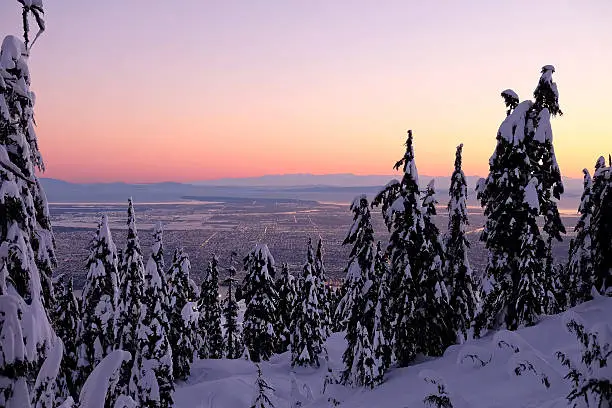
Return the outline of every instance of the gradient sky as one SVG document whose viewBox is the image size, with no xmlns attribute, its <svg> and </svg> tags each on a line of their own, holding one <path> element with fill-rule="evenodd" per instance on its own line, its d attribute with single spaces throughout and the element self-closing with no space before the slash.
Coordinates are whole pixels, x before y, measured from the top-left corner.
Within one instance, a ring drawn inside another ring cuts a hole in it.
<svg viewBox="0 0 612 408">
<path fill-rule="evenodd" d="M 421 174 L 447 175 L 451 174 L 456 144 L 463 142 L 465 174 L 486 175 L 498 127 L 506 114 L 500 92 L 512 87 L 522 99 L 531 98 L 543 64 L 555 64 L 563 116 L 553 119 L 554 143 L 562 171 L 565 176 L 580 177 L 582 167 L 592 168 L 597 156 L 612 152 L 612 0 L 465 1 L 257 0 L 158 0 L 46 0 L 47 29 L 34 48 L 31 57 L 32 87 L 37 94 L 36 115 L 39 141 L 47 167 L 45 176 L 74 181 L 124 181 L 128 182 L 183 181 L 289 173 L 320 173 L 391 174 L 394 162 L 402 156 L 406 129 L 414 129 L 417 164 Z M 15 0 L 0 1 L 0 35 L 21 33 L 19 6 Z"/>
</svg>

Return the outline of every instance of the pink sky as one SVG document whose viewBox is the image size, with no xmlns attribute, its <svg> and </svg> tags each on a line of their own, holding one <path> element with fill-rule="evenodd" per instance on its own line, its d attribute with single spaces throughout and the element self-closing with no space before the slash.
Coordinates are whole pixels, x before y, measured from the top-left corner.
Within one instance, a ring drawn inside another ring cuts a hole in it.
<svg viewBox="0 0 612 408">
<path fill-rule="evenodd" d="M 48 169 L 44 176 L 74 181 L 124 181 L 128 182 L 181 181 L 287 173 L 318 173 L 391 174 L 393 162 L 401 156 L 406 129 L 414 130 L 417 164 L 422 175 L 450 175 L 456 144 L 464 143 L 464 172 L 485 175 L 495 142 L 496 131 L 506 112 L 499 92 L 512 87 L 522 99 L 531 98 L 542 65 L 554 64 L 564 116 L 553 120 L 557 157 L 564 175 L 580 178 L 582 167 L 591 168 L 598 156 L 612 151 L 612 122 L 610 115 L 612 56 L 612 3 L 608 0 L 581 2 L 566 0 L 516 1 L 419 1 L 303 0 L 288 1 L 178 0 L 46 1 L 47 31 L 33 49 L 30 68 L 37 97 L 36 115 L 39 141 Z M 0 35 L 19 34 L 21 17 L 17 1 L 0 2 Z"/>
</svg>

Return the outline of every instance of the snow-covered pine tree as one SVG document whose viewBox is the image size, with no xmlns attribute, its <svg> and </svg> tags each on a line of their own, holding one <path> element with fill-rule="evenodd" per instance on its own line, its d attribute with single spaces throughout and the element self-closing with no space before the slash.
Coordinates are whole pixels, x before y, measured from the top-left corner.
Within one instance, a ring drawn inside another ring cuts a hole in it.
<svg viewBox="0 0 612 408">
<path fill-rule="evenodd" d="M 449 345 L 453 344 L 456 339 L 451 322 L 452 314 L 449 304 L 449 297 L 444 280 L 445 250 L 441 235 L 433 220 L 436 213 L 436 204 L 434 182 L 432 178 L 425 191 L 422 204 L 423 226 L 423 239 L 422 248 L 419 252 L 420 259 L 415 260 L 420 264 L 420 272 L 418 286 L 418 295 L 416 301 L 415 324 L 422 329 L 422 334 L 419 338 L 418 347 L 420 352 L 426 355 L 440 356 Z"/>
<path fill-rule="evenodd" d="M 531 178 L 536 178 L 539 207 L 539 215 L 544 218 L 543 231 L 552 238 L 561 241 L 561 235 L 566 233 L 557 207 L 557 203 L 564 191 L 560 170 L 557 162 L 553 145 L 553 135 L 550 121 L 551 116 L 562 115 L 558 100 L 559 96 L 556 83 L 552 79 L 552 74 L 556 71 L 552 65 L 547 65 L 541 68 L 541 75 L 537 86 L 534 92 L 534 102 L 527 114 L 526 128 L 525 133 L 526 137 L 527 151 L 532 167 Z M 553 243 L 545 241 L 546 247 Z"/>
<path fill-rule="evenodd" d="M 373 388 L 376 384 L 375 380 L 379 373 L 375 364 L 374 352 L 370 340 L 370 335 L 366 327 L 357 321 L 353 328 L 350 323 L 347 330 L 347 338 L 351 337 L 354 341 L 350 343 L 343 356 L 345 363 L 345 369 L 342 375 L 342 383 Z M 350 361 L 350 366 L 346 364 Z"/>
<path fill-rule="evenodd" d="M 154 407 L 167 408 L 173 406 L 173 397 L 174 387 L 173 374 L 172 351 L 168 335 L 170 329 L 167 314 L 166 305 L 167 295 L 163 280 L 159 273 L 159 257 L 161 250 L 161 228 L 157 227 L 155 231 L 155 238 L 151 255 L 146 263 L 144 278 L 144 296 L 137 331 L 139 345 L 132 370 L 132 394 L 142 407 Z"/>
<path fill-rule="evenodd" d="M 50 277 L 52 262 L 47 269 L 41 261 L 44 257 L 52 261 L 53 242 L 45 196 L 35 173 L 35 166 L 44 171 L 42 159 L 38 150 L 33 119 L 34 95 L 30 88 L 30 75 L 28 67 L 28 49 L 22 41 L 13 36 L 6 36 L 0 50 L 0 215 L 0 320 L 0 339 L 5 357 L 0 363 L 0 406 L 30 407 L 39 403 L 32 387 L 49 349 L 58 341 L 48 320 L 52 288 Z M 42 3 L 36 2 L 36 13 L 42 22 Z"/>
<path fill-rule="evenodd" d="M 387 184 L 372 202 L 372 206 L 382 206 L 383 217 L 390 234 L 387 250 L 390 260 L 391 275 L 390 284 L 392 300 L 390 310 L 394 320 L 394 352 L 399 366 L 406 366 L 415 358 L 417 351 L 417 329 L 413 323 L 415 308 L 415 302 L 417 294 L 414 276 L 418 276 L 418 270 L 413 271 L 411 261 L 416 260 L 423 240 L 423 221 L 419 199 L 418 174 L 414 158 L 412 130 L 409 130 L 406 145 L 406 151 L 404 157 L 394 165 L 395 170 L 403 167 L 404 174 L 401 181 L 393 180 Z"/>
<path fill-rule="evenodd" d="M 321 314 L 319 299 L 319 292 L 320 286 L 314 273 L 314 255 L 311 241 L 309 238 L 307 250 L 307 261 L 303 269 L 303 273 L 301 279 L 300 287 L 291 318 L 290 333 L 291 331 L 291 356 L 292 366 L 319 366 L 319 355 L 323 349 L 323 332 L 321 326 Z"/>
<path fill-rule="evenodd" d="M 189 376 L 194 357 L 197 350 L 197 324 L 199 316 L 197 309 L 197 302 L 187 302 L 181 312 L 181 328 L 178 334 L 178 338 L 173 351 L 174 376 L 178 379 L 185 379 Z"/>
<path fill-rule="evenodd" d="M 279 326 L 279 339 L 276 352 L 281 353 L 287 351 L 290 343 L 290 331 L 291 315 L 296 301 L 297 295 L 295 280 L 294 276 L 290 273 L 289 268 L 287 263 L 283 263 L 281 270 L 281 274 L 275 285 L 278 296 L 278 312 L 280 325 Z"/>
<path fill-rule="evenodd" d="M 257 363 L 257 377 L 255 383 L 255 395 L 252 404 L 250 408 L 274 408 L 271 399 L 271 394 L 275 389 L 268 385 L 262 373 L 261 366 Z"/>
<path fill-rule="evenodd" d="M 223 357 L 223 336 L 221 328 L 221 307 L 219 303 L 218 262 L 217 258 L 214 254 L 211 261 L 210 261 L 202 279 L 198 308 L 199 312 L 198 331 L 198 355 L 200 359 L 209 358 L 218 359 Z"/>
<path fill-rule="evenodd" d="M 522 325 L 534 324 L 538 315 L 545 311 L 544 296 L 547 290 L 547 280 L 554 278 L 546 276 L 548 247 L 553 240 L 545 241 L 536 222 L 539 216 L 544 216 L 544 231 L 552 238 L 561 239 L 561 233 L 565 233 L 556 205 L 563 188 L 552 145 L 552 130 L 550 124 L 550 115 L 560 114 L 556 84 L 552 80 L 553 66 L 545 66 L 535 93 L 535 102 L 527 100 L 515 106 L 516 98 L 507 98 L 508 90 L 502 93 L 509 111 L 498 132 L 496 149 L 490 160 L 490 173 L 486 180 L 481 179 L 477 188 L 487 221 L 481 237 L 489 252 L 488 262 L 485 274 L 483 311 L 476 319 L 475 333 L 480 333 L 482 329 L 503 327 L 514 329 Z"/>
<path fill-rule="evenodd" d="M 457 147 L 454 169 L 449 190 L 450 199 L 447 207 L 449 215 L 448 228 L 445 238 L 446 258 L 446 272 L 445 277 L 450 297 L 449 301 L 453 316 L 454 328 L 458 342 L 462 343 L 472 337 L 471 326 L 480 303 L 478 286 L 467 256 L 468 249 L 470 245 L 465 234 L 467 224 L 469 226 L 467 210 L 467 184 L 462 168 L 462 155 L 463 143 Z"/>
<path fill-rule="evenodd" d="M 243 325 L 243 339 L 252 361 L 257 362 L 268 360 L 274 351 L 277 338 L 274 327 L 277 323 L 279 318 L 277 310 L 278 296 L 274 286 L 275 262 L 266 244 L 258 244 L 244 259 L 244 267 L 246 274 L 242 288 L 242 293 L 246 306 Z"/>
<path fill-rule="evenodd" d="M 143 302 L 144 278 L 144 263 L 135 222 L 135 216 L 132 198 L 128 202 L 128 218 L 127 222 L 128 230 L 126 246 L 123 252 L 123 262 L 120 274 L 123 279 L 120 283 L 118 311 L 116 322 L 117 348 L 127 351 L 135 358 L 140 347 L 137 330 L 138 323 L 141 316 L 141 310 Z M 131 364 L 126 364 L 117 385 L 120 389 L 120 394 L 126 394 L 130 380 L 131 370 Z"/>
<path fill-rule="evenodd" d="M 115 348 L 116 342 L 115 323 L 118 299 L 118 283 L 117 250 L 112 238 L 106 215 L 103 215 L 98 226 L 97 232 L 90 245 L 90 253 L 87 263 L 88 272 L 82 292 L 81 308 L 82 312 L 82 317 L 78 332 L 78 383 L 81 387 L 96 365 Z"/>
<path fill-rule="evenodd" d="M 73 280 L 72 275 L 62 274 L 55 278 L 54 286 L 55 290 L 55 300 L 53 304 L 53 311 L 52 315 L 53 325 L 56 333 L 62 341 L 64 346 L 64 350 L 60 374 L 65 380 L 69 395 L 78 400 L 78 393 L 77 380 L 78 376 L 77 361 L 77 348 L 78 330 L 81 319 L 81 313 L 80 308 L 73 291 Z"/>
<path fill-rule="evenodd" d="M 346 322 L 346 333 L 347 347 L 343 355 L 345 368 L 342 374 L 342 380 L 343 384 L 360 385 L 373 387 L 378 373 L 372 343 L 375 321 L 375 309 L 378 299 L 378 282 L 374 266 L 374 240 L 368 201 L 365 195 L 355 197 L 350 207 L 353 214 L 353 223 L 344 241 L 344 245 L 353 244 L 350 254 L 349 264 L 346 270 L 347 293 L 341 303 L 342 308 L 338 314 L 343 316 L 342 321 Z"/>
<path fill-rule="evenodd" d="M 238 320 L 238 313 L 239 307 L 236 300 L 235 291 L 238 285 L 238 281 L 235 276 L 237 271 L 234 265 L 236 253 L 232 252 L 230 259 L 230 265 L 228 269 L 228 276 L 224 282 L 227 287 L 227 295 L 223 303 L 223 316 L 225 321 L 223 324 L 224 332 L 224 356 L 229 359 L 235 359 L 240 358 L 244 346 L 242 342 L 242 338 Z"/>
<path fill-rule="evenodd" d="M 421 205 L 418 181 L 418 174 L 414 157 L 412 131 L 409 130 L 404 157 L 395 164 L 394 169 L 402 168 L 404 173 L 402 181 L 393 180 L 375 197 L 372 206 L 381 205 L 385 222 L 390 232 L 389 242 L 387 249 L 390 259 L 391 277 L 390 282 L 392 302 L 390 312 L 395 320 L 394 329 L 394 345 L 396 358 L 400 366 L 405 366 L 413 360 L 417 352 L 433 355 L 439 355 L 449 343 L 450 332 L 445 321 L 448 316 L 447 295 L 442 278 L 443 256 L 443 245 L 437 229 L 429 217 L 435 212 L 432 184 Z M 426 332 L 427 335 L 417 335 L 417 326 L 420 333 Z"/>
<path fill-rule="evenodd" d="M 184 252 L 182 248 L 177 248 L 174 253 L 171 267 L 167 274 L 168 286 L 169 313 L 168 318 L 170 325 L 170 329 L 168 335 L 172 349 L 173 363 L 173 371 L 175 379 L 184 379 L 189 375 L 191 362 L 192 364 L 196 337 L 195 328 L 189 321 L 193 316 L 190 309 L 185 310 L 186 306 L 192 299 L 189 298 L 189 278 L 191 267 L 188 255 Z M 186 323 L 184 317 L 188 318 Z"/>
<path fill-rule="evenodd" d="M 162 225 L 159 221 L 154 228 L 154 235 L 153 244 L 151 250 L 151 258 L 154 260 L 159 278 L 161 283 L 161 289 L 162 303 L 164 310 L 164 316 L 162 316 L 162 320 L 168 321 L 168 306 L 169 302 L 168 297 L 168 286 L 164 258 L 163 229 Z M 148 276 L 153 276 L 153 271 L 151 270 Z"/>
<path fill-rule="evenodd" d="M 384 381 L 384 375 L 390 366 L 393 358 L 392 329 L 392 316 L 390 316 L 390 271 L 380 241 L 377 243 L 376 252 L 374 258 L 374 272 L 375 280 L 378 284 L 378 291 L 374 313 L 373 337 L 372 346 L 374 353 L 374 383 L 379 384 Z"/>
<path fill-rule="evenodd" d="M 569 305 L 574 306 L 591 298 L 591 289 L 594 284 L 594 268 L 592 256 L 592 218 L 593 214 L 592 181 L 589 171 L 585 168 L 583 171 L 583 191 L 580 204 L 578 210 L 580 217 L 574 229 L 576 236 L 570 241 L 568 265 L 566 273 L 570 282 L 569 286 Z"/>
<path fill-rule="evenodd" d="M 323 259 L 323 248 L 322 239 L 320 238 L 318 242 L 314 265 L 314 274 L 317 281 L 317 285 L 319 286 L 319 295 L 321 315 L 320 321 L 324 340 L 330 335 L 332 324 L 332 307 L 327 284 L 327 276 Z"/>
<path fill-rule="evenodd" d="M 606 167 L 605 159 L 601 156 L 596 163 L 593 179 L 592 195 L 593 199 L 592 234 L 592 256 L 594 273 L 593 284 L 600 293 L 612 295 L 612 244 L 612 196 L 612 163 Z"/>
<path fill-rule="evenodd" d="M 336 319 L 341 330 L 346 330 L 349 321 L 354 313 L 362 313 L 363 310 L 359 311 L 354 309 L 356 298 L 360 298 L 363 286 L 365 282 L 369 277 L 373 270 L 374 255 L 372 250 L 374 243 L 374 231 L 371 222 L 371 216 L 368 201 L 365 195 L 354 197 L 354 199 L 349 209 L 353 212 L 353 222 L 342 244 L 347 245 L 352 244 L 348 265 L 345 271 L 345 275 L 344 286 L 346 291 L 335 312 Z M 360 316 L 354 316 L 359 320 Z"/>
</svg>

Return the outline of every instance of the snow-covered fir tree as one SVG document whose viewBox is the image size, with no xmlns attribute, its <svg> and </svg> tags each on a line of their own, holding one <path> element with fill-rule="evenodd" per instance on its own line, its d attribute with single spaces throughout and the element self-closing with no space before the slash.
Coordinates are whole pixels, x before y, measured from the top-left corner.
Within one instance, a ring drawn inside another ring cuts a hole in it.
<svg viewBox="0 0 612 408">
<path fill-rule="evenodd" d="M 375 386 L 378 369 L 375 365 L 378 361 L 374 357 L 372 342 L 374 330 L 375 310 L 378 300 L 378 282 L 374 266 L 374 239 L 368 200 L 364 195 L 355 198 L 350 207 L 353 214 L 353 222 L 343 243 L 345 245 L 353 244 L 346 273 L 347 292 L 341 303 L 341 310 L 338 314 L 344 317 L 340 320 L 345 321 L 347 346 L 343 356 L 345 367 L 342 376 L 342 382 L 346 384 L 367 386 L 371 387 Z"/>
<path fill-rule="evenodd" d="M 243 325 L 243 339 L 251 360 L 257 362 L 268 360 L 274 351 L 277 340 L 277 333 L 275 333 L 275 326 L 278 322 L 279 318 L 277 310 L 278 296 L 274 286 L 275 268 L 275 262 L 266 244 L 259 244 L 244 258 L 244 267 L 246 274 L 242 288 L 242 293 L 246 306 Z"/>
<path fill-rule="evenodd" d="M 319 293 L 321 317 L 321 326 L 325 340 L 331 332 L 332 324 L 332 314 L 333 314 L 331 301 L 327 284 L 327 276 L 323 259 L 323 245 L 321 237 L 318 242 L 314 263 L 314 273 L 319 289 Z"/>
<path fill-rule="evenodd" d="M 130 352 L 134 358 L 140 348 L 140 342 L 138 338 L 137 326 L 140 318 L 143 301 L 144 281 L 144 263 L 135 222 L 135 213 L 131 197 L 128 201 L 128 216 L 127 223 L 128 229 L 126 246 L 123 252 L 123 262 L 120 275 L 123 279 L 120 283 L 120 291 L 117 317 L 116 322 L 117 348 Z M 130 366 L 126 365 L 127 369 L 123 369 L 118 385 L 121 389 L 121 394 L 126 394 L 130 379 Z"/>
<path fill-rule="evenodd" d="M 612 245 L 610 244 L 612 241 L 612 163 L 606 165 L 604 157 L 600 157 L 596 164 L 593 179 L 592 195 L 593 201 L 591 230 L 592 242 L 592 255 L 594 274 L 593 285 L 600 293 L 612 295 Z"/>
<path fill-rule="evenodd" d="M 168 318 L 170 325 L 170 329 L 168 335 L 172 349 L 173 365 L 173 371 L 175 379 L 185 379 L 189 374 L 195 348 L 196 336 L 195 327 L 197 321 L 192 324 L 193 314 L 193 307 L 192 300 L 189 296 L 189 278 L 191 267 L 188 255 L 184 252 L 182 248 L 177 248 L 174 253 L 172 263 L 167 275 L 168 285 L 168 289 L 169 313 Z"/>
<path fill-rule="evenodd" d="M 280 326 L 279 334 L 279 339 L 277 347 L 277 353 L 282 353 L 288 350 L 290 342 L 290 330 L 291 316 L 297 297 L 296 283 L 295 278 L 290 272 L 287 263 L 283 263 L 280 276 L 275 285 L 278 296 L 278 311 Z"/>
<path fill-rule="evenodd" d="M 390 283 L 392 300 L 390 310 L 394 320 L 394 352 L 399 366 L 406 366 L 415 358 L 417 351 L 417 334 L 415 325 L 413 324 L 415 308 L 416 293 L 416 282 L 413 276 L 417 276 L 417 270 L 412 271 L 411 259 L 416 261 L 423 237 L 423 221 L 419 199 L 418 173 L 414 159 L 412 130 L 408 130 L 405 156 L 394 165 L 395 170 L 403 167 L 404 174 L 401 181 L 393 180 L 386 185 L 373 201 L 372 206 L 381 205 L 384 219 L 390 234 L 387 250 L 390 259 L 391 277 Z"/>
<path fill-rule="evenodd" d="M 589 171 L 585 168 L 583 171 L 583 191 L 580 204 L 578 210 L 580 217 L 574 229 L 576 236 L 572 239 L 570 243 L 568 264 L 566 273 L 569 281 L 568 303 L 572 306 L 583 302 L 591 298 L 591 289 L 594 283 L 594 272 L 592 254 L 592 232 L 591 228 L 593 215 L 592 180 Z"/>
<path fill-rule="evenodd" d="M 266 381 L 262 373 L 261 366 L 257 363 L 257 375 L 255 383 L 255 394 L 250 408 L 274 408 L 271 398 L 272 394 L 274 390 Z"/>
<path fill-rule="evenodd" d="M 60 367 L 63 355 L 63 345 L 52 329 L 50 321 L 52 293 L 51 275 L 54 264 L 54 245 L 46 199 L 34 169 L 44 170 L 43 160 L 38 150 L 33 117 L 34 95 L 30 88 L 30 73 L 28 67 L 29 51 L 27 37 L 25 43 L 10 34 L 3 40 L 0 50 L 0 348 L 0 406 L 25 408 L 36 407 L 54 407 L 62 402 L 62 396 L 66 391 L 61 383 Z M 44 27 L 42 1 L 24 3 L 23 23 L 27 34 L 28 16 L 31 12 L 37 19 L 41 32 Z"/>
<path fill-rule="evenodd" d="M 547 276 L 547 253 L 552 240 L 546 240 L 541 233 L 537 222 L 539 215 L 544 217 L 544 231 L 548 236 L 559 240 L 565 231 L 560 219 L 556 203 L 563 191 L 560 174 L 552 145 L 551 115 L 561 114 L 558 104 L 558 94 L 556 85 L 552 80 L 553 66 L 544 66 L 535 94 L 535 102 L 525 101 L 513 107 L 502 92 L 509 111 L 498 132 L 496 149 L 489 162 L 490 172 L 488 178 L 480 181 L 477 190 L 487 221 L 481 237 L 489 252 L 488 262 L 485 274 L 483 311 L 477 318 L 476 333 L 485 328 L 503 328 L 514 329 L 522 325 L 534 324 L 538 316 L 545 311 L 544 297 L 551 277 Z"/>
<path fill-rule="evenodd" d="M 163 229 L 162 225 L 159 221 L 154 228 L 153 244 L 151 250 L 151 257 L 155 263 L 160 282 L 161 282 L 161 290 L 162 302 L 164 310 L 164 315 L 161 320 L 168 321 L 168 306 L 169 302 L 168 297 L 168 286 L 164 258 Z M 148 276 L 153 276 L 153 272 L 151 269 Z"/>
<path fill-rule="evenodd" d="M 390 314 L 390 271 L 380 242 L 377 242 L 376 251 L 374 258 L 374 271 L 375 281 L 377 282 L 378 290 L 374 312 L 374 322 L 372 332 L 372 348 L 374 352 L 374 376 L 373 380 L 375 384 L 381 384 L 384 380 L 384 375 L 390 366 L 393 359 L 392 338 L 393 334 L 392 327 L 392 317 Z"/>
<path fill-rule="evenodd" d="M 78 330 L 81 319 L 81 313 L 79 305 L 74 294 L 72 275 L 66 274 L 61 274 L 55 278 L 54 286 L 55 292 L 55 299 L 53 306 L 52 320 L 55 331 L 58 336 L 62 341 L 64 346 L 64 350 L 61 368 L 61 374 L 65 381 L 69 394 L 74 399 L 78 398 L 78 388 L 77 381 L 78 377 L 77 360 L 77 348 Z"/>
<path fill-rule="evenodd" d="M 365 195 L 355 197 L 349 209 L 353 212 L 353 222 L 343 242 L 343 245 L 352 245 L 347 268 L 346 267 L 344 285 L 346 291 L 335 312 L 336 318 L 341 329 L 346 331 L 346 327 L 354 312 L 355 298 L 361 296 L 364 279 L 368 279 L 373 270 L 373 261 L 374 255 L 372 250 L 374 243 L 374 231 L 371 222 L 371 216 L 368 201 Z"/>
<path fill-rule="evenodd" d="M 240 358 L 244 347 L 242 340 L 241 332 L 238 321 L 238 314 L 239 308 L 235 294 L 235 290 L 238 286 L 238 281 L 235 276 L 237 271 L 234 265 L 235 252 L 233 252 L 230 259 L 230 265 L 228 269 L 228 276 L 224 282 L 227 287 L 227 294 L 223 304 L 223 316 L 225 320 L 223 324 L 224 332 L 224 356 L 229 359 L 235 359 Z"/>
<path fill-rule="evenodd" d="M 79 385 L 82 385 L 89 374 L 98 363 L 115 348 L 115 322 L 118 300 L 118 281 L 117 250 L 112 238 L 106 215 L 103 215 L 98 227 L 97 232 L 90 245 L 90 253 L 87 263 L 88 273 L 83 287 L 81 305 L 82 317 L 78 332 L 78 359 Z"/>
<path fill-rule="evenodd" d="M 400 366 L 405 366 L 413 360 L 417 352 L 433 355 L 439 355 L 449 342 L 449 332 L 446 321 L 448 314 L 447 296 L 442 278 L 443 256 L 443 246 L 437 229 L 430 218 L 434 211 L 433 187 L 426 193 L 423 204 L 420 200 L 420 193 L 418 183 L 418 174 L 414 158 L 412 131 L 408 131 L 405 156 L 395 164 L 395 169 L 402 168 L 404 173 L 401 181 L 391 180 L 373 200 L 373 206 L 381 205 L 384 219 L 390 234 L 387 250 L 390 260 L 390 276 L 391 299 L 390 312 L 394 320 L 394 352 Z"/>
<path fill-rule="evenodd" d="M 421 269 L 416 302 L 415 324 L 422 329 L 422 334 L 419 338 L 419 349 L 423 354 L 437 356 L 442 355 L 445 349 L 456 341 L 451 321 L 452 312 L 450 308 L 448 294 L 444 280 L 445 250 L 441 235 L 433 220 L 436 213 L 436 206 L 437 202 L 435 198 L 434 180 L 431 180 L 424 193 L 422 205 L 423 209 L 423 238 L 422 249 L 419 253 L 420 257 Z"/>
<path fill-rule="evenodd" d="M 375 361 L 374 353 L 367 328 L 357 321 L 354 327 L 349 324 L 347 331 L 347 338 L 352 338 L 349 341 L 349 346 L 345 351 L 343 358 L 346 365 L 350 361 L 350 365 L 347 365 L 342 375 L 342 382 L 346 384 L 374 387 L 378 376 L 378 371 L 375 365 Z"/>
<path fill-rule="evenodd" d="M 314 255 L 311 241 L 309 238 L 307 250 L 307 261 L 303 269 L 303 273 L 300 279 L 300 287 L 291 318 L 291 324 L 290 328 L 291 336 L 290 342 L 292 366 L 319 366 L 319 355 L 323 349 L 323 344 L 324 340 L 321 320 L 320 287 L 314 274 Z"/>
<path fill-rule="evenodd" d="M 202 280 L 198 305 L 199 314 L 198 329 L 198 355 L 200 359 L 209 358 L 219 359 L 223 357 L 223 336 L 221 328 L 221 307 L 219 302 L 218 261 L 217 257 L 213 255 L 212 259 L 209 263 Z"/>
<path fill-rule="evenodd" d="M 154 234 L 154 241 L 151 254 L 146 264 L 144 278 L 144 294 L 140 316 L 137 329 L 138 348 L 132 369 L 132 394 L 134 398 L 143 407 L 156 407 L 165 408 L 173 406 L 174 379 L 173 374 L 172 351 L 168 334 L 170 330 L 165 303 L 167 296 L 166 289 L 160 271 L 159 258 L 162 240 L 161 228 L 157 227 Z"/>
<path fill-rule="evenodd" d="M 467 202 L 467 185 L 465 176 L 462 167 L 462 153 L 463 143 L 457 147 L 454 167 L 454 171 L 451 177 L 451 184 L 449 190 L 450 199 L 447 207 L 449 215 L 448 228 L 445 238 L 446 258 L 447 265 L 445 277 L 449 293 L 449 301 L 453 315 L 454 328 L 458 342 L 462 343 L 472 337 L 471 328 L 473 320 L 478 310 L 480 301 L 479 296 L 479 287 L 468 259 L 468 249 L 470 245 L 465 234 L 468 223 Z"/>
</svg>

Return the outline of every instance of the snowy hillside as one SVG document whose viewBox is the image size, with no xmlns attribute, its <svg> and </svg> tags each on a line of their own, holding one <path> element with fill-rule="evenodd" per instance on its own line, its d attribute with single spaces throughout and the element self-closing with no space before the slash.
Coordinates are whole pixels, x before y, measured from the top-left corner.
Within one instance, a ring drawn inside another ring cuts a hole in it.
<svg viewBox="0 0 612 408">
<path fill-rule="evenodd" d="M 275 389 L 272 401 L 277 408 L 290 408 L 296 394 L 304 401 L 302 407 L 316 408 L 333 406 L 327 399 L 331 396 L 341 402 L 340 407 L 361 408 L 385 408 L 424 407 L 423 398 L 435 392 L 435 387 L 424 378 L 440 378 L 444 381 L 454 408 L 519 408 L 528 407 L 539 408 L 568 407 L 566 396 L 570 391 L 570 383 L 563 378 L 567 372 L 556 357 L 557 351 L 562 351 L 576 361 L 580 361 L 580 347 L 574 335 L 569 333 L 565 325 L 570 319 L 581 320 L 587 329 L 607 323 L 609 334 L 612 327 L 612 298 L 600 297 L 580 305 L 563 314 L 545 317 L 538 325 L 513 332 L 501 331 L 466 344 L 449 347 L 443 357 L 420 362 L 409 367 L 390 370 L 385 383 L 371 391 L 359 388 L 353 389 L 331 384 L 325 396 L 321 394 L 326 372 L 325 362 L 319 369 L 297 367 L 295 371 L 298 393 L 291 386 L 291 369 L 289 352 L 275 356 L 269 361 L 261 364 L 263 374 L 269 385 Z M 238 408 L 249 407 L 255 392 L 254 386 L 256 366 L 247 360 L 200 360 L 193 363 L 191 376 L 187 382 L 177 384 L 175 398 L 176 408 Z M 328 339 L 327 344 L 331 365 L 336 375 L 342 367 L 341 355 L 345 348 L 345 340 L 337 332 Z M 526 360 L 531 363 L 536 373 L 528 371 L 517 377 L 514 370 Z"/>
</svg>

